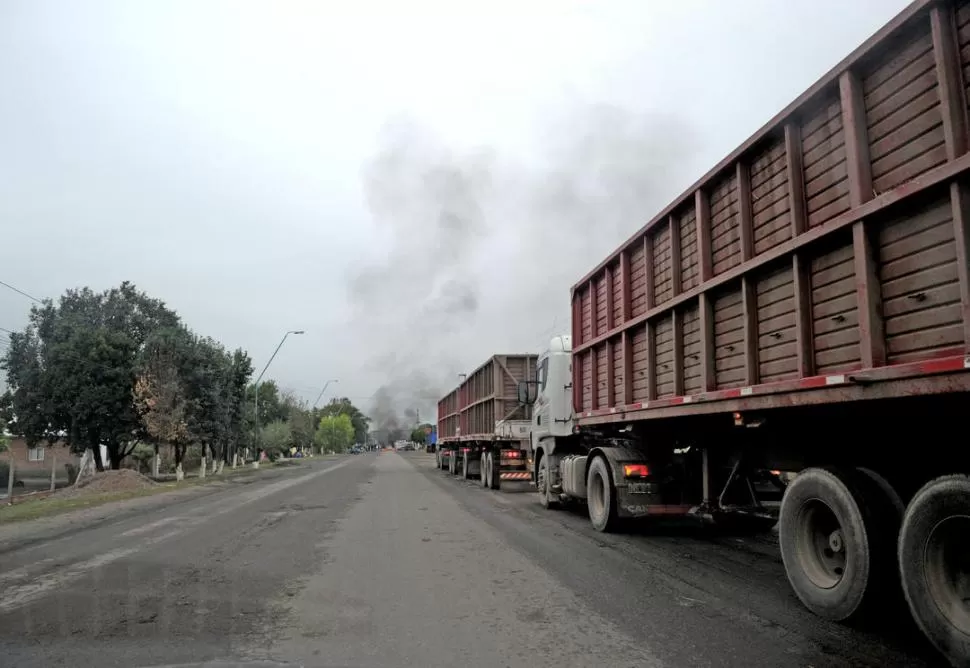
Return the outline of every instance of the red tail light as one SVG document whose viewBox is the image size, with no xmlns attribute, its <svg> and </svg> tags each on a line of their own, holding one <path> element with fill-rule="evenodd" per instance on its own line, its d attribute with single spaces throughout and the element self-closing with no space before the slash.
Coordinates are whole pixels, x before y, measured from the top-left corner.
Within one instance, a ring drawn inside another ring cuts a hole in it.
<svg viewBox="0 0 970 668">
<path fill-rule="evenodd" d="M 520 451 L 516 450 L 502 450 L 501 453 L 501 457 L 506 458 L 521 458 L 522 455 Z"/>
<path fill-rule="evenodd" d="M 624 477 L 631 478 L 640 478 L 649 476 L 649 467 L 645 464 L 624 464 L 623 469 Z"/>
<path fill-rule="evenodd" d="M 459 450 L 463 453 L 466 453 L 470 451 L 472 449 L 468 447 L 464 447 Z"/>
</svg>

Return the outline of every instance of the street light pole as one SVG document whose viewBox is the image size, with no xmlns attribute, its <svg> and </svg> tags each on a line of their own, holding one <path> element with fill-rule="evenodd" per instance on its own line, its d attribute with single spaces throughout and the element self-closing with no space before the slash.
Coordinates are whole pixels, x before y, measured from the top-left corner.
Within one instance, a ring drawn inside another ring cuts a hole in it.
<svg viewBox="0 0 970 668">
<path fill-rule="evenodd" d="M 339 379 L 330 379 L 332 380 L 327 380 L 323 388 L 320 392 L 318 396 L 312 406 L 312 408 L 316 408 L 317 405 L 331 383 L 339 383 Z"/>
<path fill-rule="evenodd" d="M 258 402 L 259 396 L 258 394 L 260 381 L 274 359 L 290 334 L 301 335 L 305 333 L 304 330 L 289 330 L 284 335 L 268 361 L 257 378 L 254 384 L 254 449 L 258 444 L 259 419 L 258 416 Z"/>
</svg>

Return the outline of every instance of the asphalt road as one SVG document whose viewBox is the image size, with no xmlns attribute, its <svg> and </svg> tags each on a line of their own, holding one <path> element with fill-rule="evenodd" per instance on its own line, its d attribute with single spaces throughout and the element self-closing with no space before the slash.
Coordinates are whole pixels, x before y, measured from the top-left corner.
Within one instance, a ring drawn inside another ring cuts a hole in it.
<svg viewBox="0 0 970 668">
<path fill-rule="evenodd" d="M 427 455 L 383 453 L 313 461 L 211 489 L 168 498 L 154 497 L 46 523 L 0 527 L 0 666 L 156 666 L 219 660 L 291 663 L 308 666 L 459 666 L 466 668 L 501 666 L 933 666 L 936 659 L 902 615 L 889 611 L 880 631 L 853 629 L 815 619 L 790 594 L 773 539 L 715 536 L 692 527 L 651 527 L 616 536 L 595 533 L 580 511 L 543 511 L 530 493 L 491 492 L 436 471 Z"/>
</svg>

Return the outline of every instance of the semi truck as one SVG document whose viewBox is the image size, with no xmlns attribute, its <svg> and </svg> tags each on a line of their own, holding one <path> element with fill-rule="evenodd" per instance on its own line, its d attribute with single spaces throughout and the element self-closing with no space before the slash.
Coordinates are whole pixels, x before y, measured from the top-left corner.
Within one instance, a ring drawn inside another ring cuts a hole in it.
<svg viewBox="0 0 970 668">
<path fill-rule="evenodd" d="M 794 593 L 808 609 L 830 620 L 852 621 L 906 606 L 929 640 L 955 665 L 970 665 L 970 263 L 970 136 L 967 111 L 970 76 L 970 1 L 915 1 L 652 219 L 571 288 L 572 332 L 554 338 L 538 359 L 535 377 L 518 383 L 518 400 L 532 408 L 530 439 L 531 472 L 543 507 L 584 502 L 593 528 L 606 532 L 633 518 L 690 517 L 754 530 L 776 524 L 783 565 Z"/>
<path fill-rule="evenodd" d="M 439 401 L 437 422 L 438 444 L 436 455 L 437 466 L 466 479 L 478 479 L 484 488 L 499 490 L 503 481 L 530 483 L 532 476 L 529 465 L 531 406 L 518 400 L 518 384 L 534 377 L 537 358 L 536 354 L 514 355 L 505 354 L 492 356 L 469 374 L 464 374 L 459 385 Z"/>
</svg>

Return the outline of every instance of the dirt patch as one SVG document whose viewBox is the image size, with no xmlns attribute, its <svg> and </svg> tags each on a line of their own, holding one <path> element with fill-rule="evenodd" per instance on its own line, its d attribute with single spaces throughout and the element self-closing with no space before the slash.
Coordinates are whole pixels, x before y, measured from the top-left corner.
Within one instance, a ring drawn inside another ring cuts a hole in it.
<svg viewBox="0 0 970 668">
<path fill-rule="evenodd" d="M 136 471 L 125 469 L 114 471 L 106 471 L 80 481 L 76 485 L 55 494 L 54 498 L 62 499 L 71 498 L 77 498 L 109 492 L 117 492 L 141 490 L 156 487 L 156 483 Z"/>
</svg>

